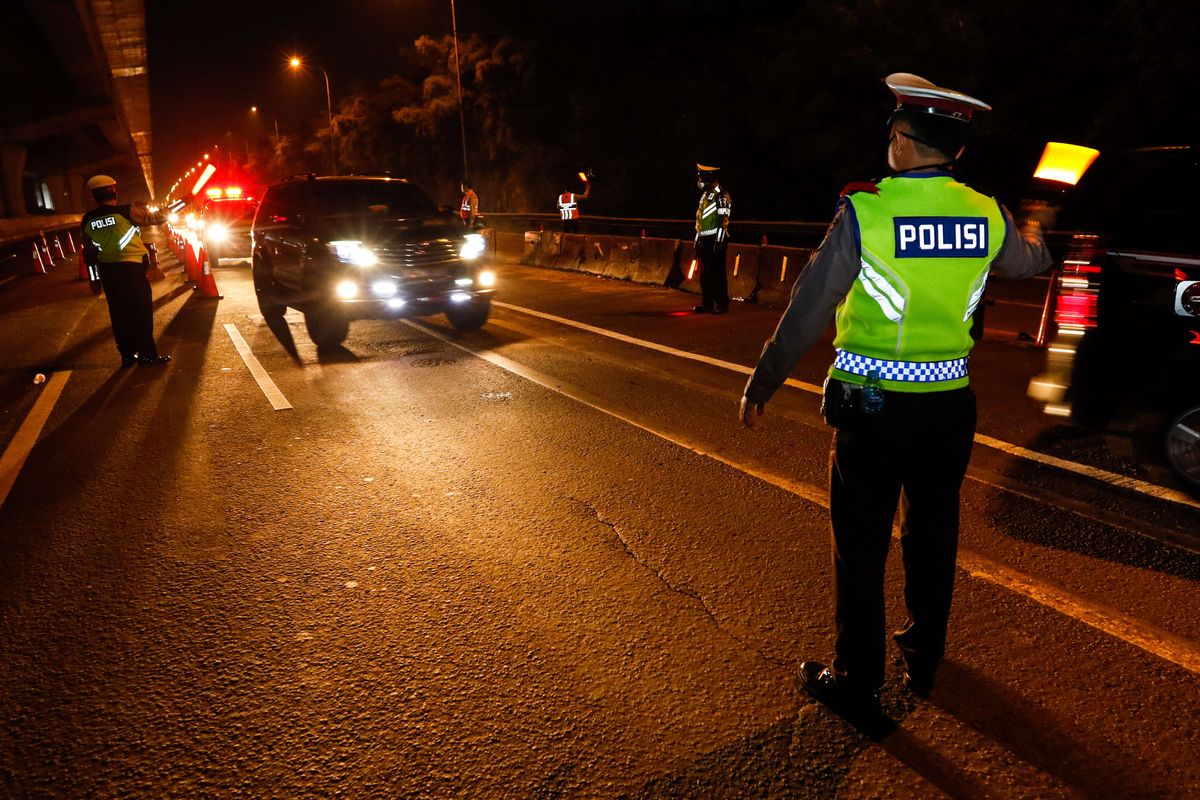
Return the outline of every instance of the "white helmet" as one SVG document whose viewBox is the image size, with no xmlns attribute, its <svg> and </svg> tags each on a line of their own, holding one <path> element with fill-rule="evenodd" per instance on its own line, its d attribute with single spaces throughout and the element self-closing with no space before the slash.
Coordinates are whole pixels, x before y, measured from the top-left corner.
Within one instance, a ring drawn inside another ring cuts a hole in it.
<svg viewBox="0 0 1200 800">
<path fill-rule="evenodd" d="M 117 185 L 116 182 L 112 177 L 105 175 L 96 175 L 88 180 L 86 184 L 86 188 L 91 191 Z"/>
</svg>

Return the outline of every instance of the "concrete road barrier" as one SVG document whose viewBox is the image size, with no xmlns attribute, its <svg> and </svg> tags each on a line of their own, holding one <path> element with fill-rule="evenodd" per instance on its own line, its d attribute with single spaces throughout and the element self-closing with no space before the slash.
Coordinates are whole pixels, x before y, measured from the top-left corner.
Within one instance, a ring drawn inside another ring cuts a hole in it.
<svg viewBox="0 0 1200 800">
<path fill-rule="evenodd" d="M 524 258 L 525 234 L 516 232 L 496 231 L 494 238 L 496 245 L 495 256 L 500 259 L 518 261 Z"/>
<path fill-rule="evenodd" d="M 749 302 L 756 300 L 759 274 L 759 245 L 729 244 L 726 253 L 726 268 L 729 294 L 731 299 Z"/>
<path fill-rule="evenodd" d="M 680 246 L 680 242 L 674 239 L 644 238 L 639 239 L 639 257 L 633 267 L 631 279 L 635 282 L 660 286 L 667 285 L 669 277 L 676 268 Z"/>
<path fill-rule="evenodd" d="M 610 248 L 606 265 L 603 274 L 607 277 L 623 280 L 631 280 L 636 272 L 640 260 L 641 240 L 637 238 L 631 238 L 611 237 Z"/>
<path fill-rule="evenodd" d="M 804 267 L 811 252 L 809 249 L 772 246 L 760 247 L 757 302 L 763 305 L 783 308 L 788 304 L 793 286 L 797 277 Z"/>
<path fill-rule="evenodd" d="M 701 290 L 699 281 L 700 271 L 700 266 L 695 253 L 695 241 L 681 241 L 676 269 L 668 281 L 667 286 L 695 294 L 700 294 Z"/>
<path fill-rule="evenodd" d="M 560 269 L 576 271 L 583 271 L 588 252 L 587 241 L 587 236 L 579 234 L 551 234 L 561 239 L 561 244 L 558 250 L 558 256 L 550 266 Z"/>
</svg>

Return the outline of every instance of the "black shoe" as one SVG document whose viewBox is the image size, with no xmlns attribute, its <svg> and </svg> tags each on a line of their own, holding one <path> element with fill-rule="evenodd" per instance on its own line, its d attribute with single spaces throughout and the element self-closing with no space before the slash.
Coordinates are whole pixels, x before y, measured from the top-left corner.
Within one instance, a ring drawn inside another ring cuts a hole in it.
<svg viewBox="0 0 1200 800">
<path fill-rule="evenodd" d="M 722 307 L 714 307 L 711 313 L 717 315 L 724 314 L 728 312 L 728 306 L 724 306 Z"/>
<path fill-rule="evenodd" d="M 121 361 L 121 367 L 124 368 L 132 367 L 137 361 L 136 355 L 123 355 Z"/>
<path fill-rule="evenodd" d="M 710 306 L 699 305 L 692 308 L 694 313 L 708 313 L 714 311 Z"/>
<path fill-rule="evenodd" d="M 821 662 L 807 661 L 801 664 L 800 677 L 803 688 L 816 699 L 871 736 L 885 736 L 895 725 L 884 713 L 881 706 L 878 691 L 848 689 L 838 683 L 835 675 L 830 668 Z"/>
<path fill-rule="evenodd" d="M 906 670 L 903 674 L 903 685 L 916 696 L 925 699 L 929 698 L 933 688 L 933 674 L 929 672 L 919 671 L 912 671 Z"/>
<path fill-rule="evenodd" d="M 171 355 L 141 356 L 140 354 L 137 358 L 138 363 L 144 365 L 162 365 L 171 361 Z"/>
</svg>

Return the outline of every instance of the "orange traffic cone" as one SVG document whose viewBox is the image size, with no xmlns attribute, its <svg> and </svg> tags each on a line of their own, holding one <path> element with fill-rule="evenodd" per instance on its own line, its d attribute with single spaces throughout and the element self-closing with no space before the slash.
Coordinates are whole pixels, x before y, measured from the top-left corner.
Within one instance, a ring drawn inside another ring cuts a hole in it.
<svg viewBox="0 0 1200 800">
<path fill-rule="evenodd" d="M 215 279 L 212 273 L 206 251 L 201 247 L 198 254 L 198 259 L 202 268 L 202 272 L 196 288 L 202 297 L 216 298 L 221 300 L 222 296 L 218 291 Z"/>
<path fill-rule="evenodd" d="M 64 250 L 61 243 L 61 239 L 59 235 L 55 233 L 54 240 L 54 245 L 58 260 L 59 259 L 64 259 L 65 255 Z"/>
<path fill-rule="evenodd" d="M 31 260 L 34 270 L 38 274 L 47 274 L 47 270 L 40 250 L 36 242 L 32 245 L 32 255 Z"/>
<path fill-rule="evenodd" d="M 73 239 L 73 235 L 69 229 L 66 233 L 67 233 L 68 242 L 71 254 L 75 254 L 77 251 L 77 249 Z"/>
</svg>

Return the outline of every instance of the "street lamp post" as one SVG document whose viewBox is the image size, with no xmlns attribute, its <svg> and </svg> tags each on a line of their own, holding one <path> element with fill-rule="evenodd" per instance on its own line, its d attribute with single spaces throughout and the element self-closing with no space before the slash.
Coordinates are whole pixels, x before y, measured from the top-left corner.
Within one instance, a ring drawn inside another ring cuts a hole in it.
<svg viewBox="0 0 1200 800">
<path fill-rule="evenodd" d="M 467 149 L 465 137 L 465 120 L 463 108 L 461 79 L 455 7 L 454 0 L 449 0 L 452 14 L 452 32 L 454 51 L 458 101 L 460 120 L 460 130 L 462 147 L 463 167 L 462 180 L 468 180 Z"/>
<path fill-rule="evenodd" d="M 337 133 L 333 120 L 329 76 L 323 68 L 314 64 L 309 64 L 313 67 L 321 71 L 325 81 L 328 117 L 330 132 L 330 149 L 332 174 L 336 175 L 338 170 L 337 161 Z M 290 68 L 297 69 L 302 67 L 303 63 L 299 57 L 292 57 L 289 61 Z"/>
</svg>

